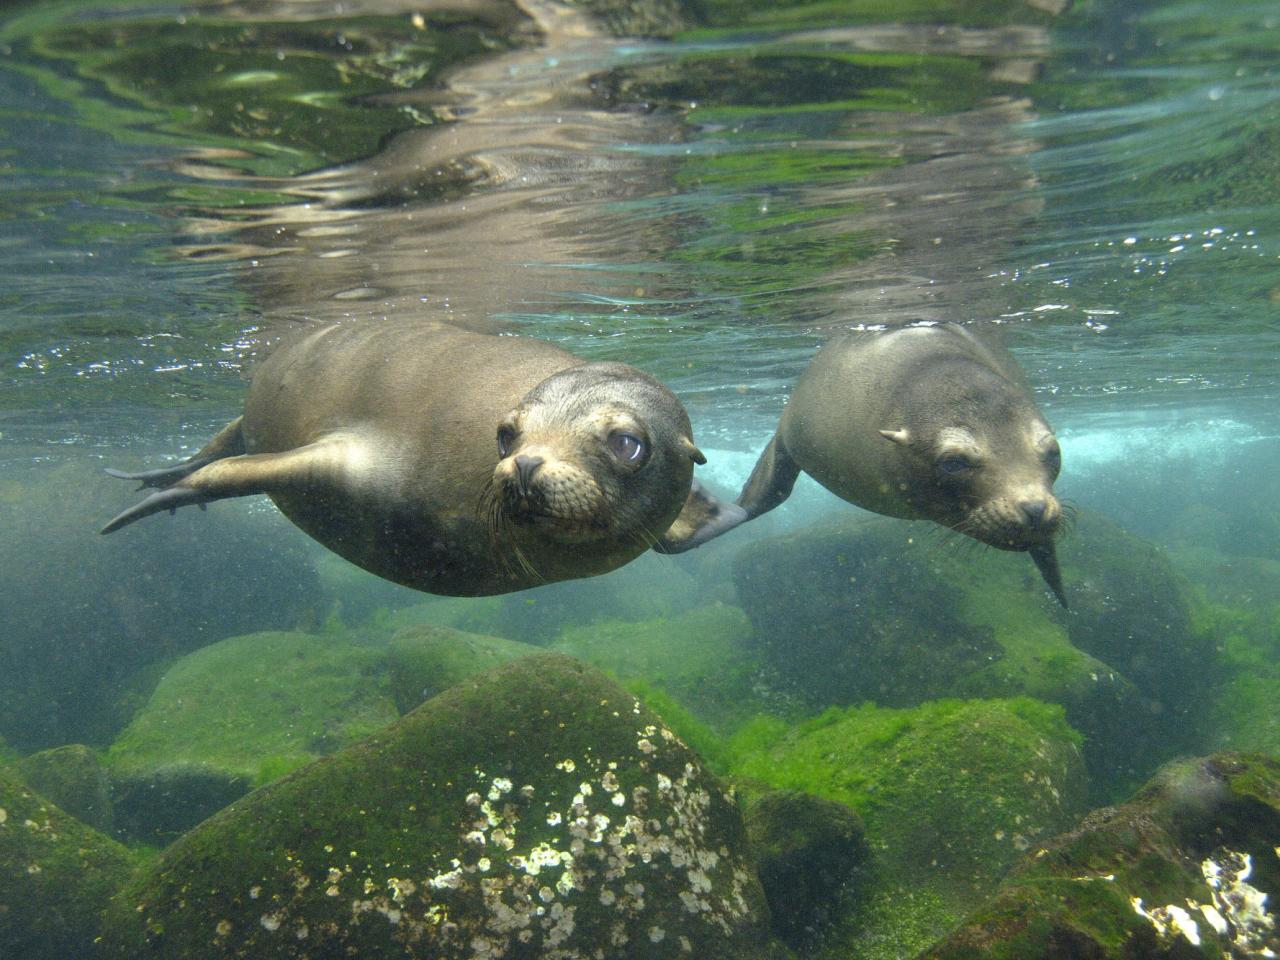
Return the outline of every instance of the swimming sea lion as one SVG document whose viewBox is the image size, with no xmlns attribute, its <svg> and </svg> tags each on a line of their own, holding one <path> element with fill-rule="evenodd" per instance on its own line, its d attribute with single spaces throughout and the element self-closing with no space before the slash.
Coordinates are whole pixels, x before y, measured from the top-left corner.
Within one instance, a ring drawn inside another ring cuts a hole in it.
<svg viewBox="0 0 1280 960">
<path fill-rule="evenodd" d="M 774 437 L 762 454 L 737 501 L 748 520 L 775 508 L 787 498 L 801 469 L 839 497 L 873 512 L 909 519 L 927 519 L 1001 549 L 1028 552 L 1059 601 L 1067 606 L 1053 543 L 1062 521 L 1062 507 L 1051 489 L 1062 460 L 1058 441 L 1036 406 L 1016 361 L 999 346 L 956 324 L 936 324 L 843 335 L 823 346 L 798 382 Z M 696 537 L 700 543 L 733 527 L 739 518 L 722 512 Z"/>
<path fill-rule="evenodd" d="M 265 492 L 291 521 L 336 553 L 379 576 L 426 592 L 466 597 L 505 593 L 553 581 L 597 575 L 622 566 L 657 542 L 687 506 L 697 517 L 714 516 L 719 506 L 692 481 L 693 465 L 704 463 L 682 404 L 662 384 L 633 367 L 618 363 L 587 363 L 554 345 L 527 337 L 491 336 L 420 322 L 334 323 L 275 350 L 256 369 L 243 413 L 189 460 L 172 467 L 136 474 L 110 473 L 161 489 L 106 524 L 106 534 L 159 510 Z M 684 536 L 698 524 L 684 523 Z"/>
</svg>

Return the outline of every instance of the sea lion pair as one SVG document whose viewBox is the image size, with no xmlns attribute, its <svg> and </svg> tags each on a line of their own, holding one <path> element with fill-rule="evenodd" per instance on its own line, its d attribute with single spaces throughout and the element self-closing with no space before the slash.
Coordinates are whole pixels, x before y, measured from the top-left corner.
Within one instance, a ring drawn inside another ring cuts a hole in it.
<svg viewBox="0 0 1280 960">
<path fill-rule="evenodd" d="M 109 522 L 106 533 L 156 511 L 228 497 L 266 492 L 295 524 L 337 553 L 380 576 L 427 592 L 466 596 L 493 594 L 615 570 L 650 547 L 669 554 L 690 549 L 776 507 L 787 498 L 801 469 L 845 500 L 889 516 L 929 519 L 1001 549 L 1028 551 L 1056 596 L 1066 604 L 1053 546 L 1063 512 L 1051 489 L 1060 467 L 1060 450 L 1010 355 L 956 324 L 925 325 L 839 337 L 822 349 L 806 371 L 736 505 L 719 504 L 692 479 L 693 465 L 706 460 L 694 444 L 686 410 L 663 385 L 624 363 L 586 363 L 551 344 L 527 338 L 486 336 L 434 323 L 332 324 L 272 353 L 255 374 L 243 414 L 190 460 L 170 468 L 122 476 L 163 488 Z"/>
</svg>

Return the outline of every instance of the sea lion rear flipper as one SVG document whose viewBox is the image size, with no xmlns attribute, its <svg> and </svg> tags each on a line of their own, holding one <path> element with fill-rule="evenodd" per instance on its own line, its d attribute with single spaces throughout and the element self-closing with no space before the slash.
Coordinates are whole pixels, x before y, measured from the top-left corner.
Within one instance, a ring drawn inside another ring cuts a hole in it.
<svg viewBox="0 0 1280 960">
<path fill-rule="evenodd" d="M 1053 542 L 1050 542 L 1032 547 L 1029 551 L 1032 559 L 1048 586 L 1064 609 L 1069 609 Z"/>
<path fill-rule="evenodd" d="M 217 460 L 244 454 L 245 448 L 241 427 L 243 417 L 237 417 L 227 425 L 193 456 L 176 464 L 153 470 L 131 473 L 108 468 L 104 471 L 110 476 L 121 479 L 136 480 L 140 482 L 139 489 L 150 487 L 169 487 L 203 467 Z"/>
<path fill-rule="evenodd" d="M 753 519 L 775 508 L 788 498 L 800 473 L 800 468 L 783 446 L 778 435 L 775 435 L 762 453 L 737 500 L 737 504 L 745 510 L 747 519 Z"/>
<path fill-rule="evenodd" d="M 147 497 L 111 520 L 100 532 L 106 535 L 150 514 L 193 504 L 204 504 L 215 500 L 270 492 L 295 486 L 331 470 L 342 454 L 334 448 L 343 441 L 328 439 L 283 452 L 222 457 L 209 462 L 183 477 L 176 483 Z"/>
<path fill-rule="evenodd" d="M 672 525 L 653 546 L 654 551 L 663 554 L 675 554 L 688 551 L 732 529 L 749 519 L 746 511 L 734 504 L 723 503 L 707 491 L 698 481 L 694 480 L 682 511 Z"/>
</svg>

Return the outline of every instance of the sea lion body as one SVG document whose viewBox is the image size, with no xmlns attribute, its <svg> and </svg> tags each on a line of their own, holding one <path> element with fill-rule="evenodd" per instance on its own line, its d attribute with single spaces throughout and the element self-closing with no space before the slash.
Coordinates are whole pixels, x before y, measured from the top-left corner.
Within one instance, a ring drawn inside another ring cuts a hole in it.
<svg viewBox="0 0 1280 960">
<path fill-rule="evenodd" d="M 1053 547 L 1063 511 L 1051 488 L 1060 468 L 1060 448 L 1054 434 L 1036 406 L 1016 361 L 994 342 L 952 323 L 845 334 L 823 346 L 799 381 L 776 430 L 737 501 L 750 519 L 785 501 L 802 469 L 840 498 L 877 513 L 908 519 L 927 519 L 1001 549 L 1029 552 L 1057 597 L 1065 603 Z"/>
<path fill-rule="evenodd" d="M 623 565 L 653 545 L 690 503 L 705 511 L 710 500 L 692 481 L 693 464 L 705 460 L 692 442 L 688 417 L 678 400 L 657 381 L 622 363 L 588 363 L 551 344 L 531 338 L 477 334 L 433 322 L 335 323 L 278 348 L 256 368 L 243 414 L 184 465 L 131 476 L 162 489 L 106 525 L 106 533 L 156 511 L 233 496 L 265 492 L 294 524 L 343 557 L 387 579 L 431 593 L 466 596 L 502 593 L 564 579 L 593 576 Z"/>
</svg>

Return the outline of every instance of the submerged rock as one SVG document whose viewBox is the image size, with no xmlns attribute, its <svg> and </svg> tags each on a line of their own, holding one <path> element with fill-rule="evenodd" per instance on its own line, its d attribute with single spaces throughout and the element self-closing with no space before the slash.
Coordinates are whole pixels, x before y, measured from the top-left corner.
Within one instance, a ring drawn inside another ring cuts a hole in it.
<svg viewBox="0 0 1280 960">
<path fill-rule="evenodd" d="M 1203 672 L 1208 644 L 1192 630 L 1180 581 L 1155 548 L 1087 515 L 1061 551 L 1072 610 L 1064 614 L 1048 596 L 1029 558 L 969 544 L 940 543 L 936 527 L 887 519 L 859 520 L 756 542 L 739 552 L 734 578 L 765 660 L 792 692 L 816 707 L 873 701 L 888 706 L 911 706 L 945 696 L 996 698 L 1024 695 L 1065 706 L 1069 722 L 1086 736 L 1085 753 L 1094 782 L 1102 794 L 1145 774 L 1178 749 L 1190 700 L 1186 688 L 1173 698 L 1193 661 Z M 1167 653 L 1172 666 L 1156 668 L 1148 662 L 1178 644 Z"/>
<path fill-rule="evenodd" d="M 1142 692 L 1145 712 L 1163 719 L 1163 727 L 1170 732 L 1188 727 L 1188 719 L 1204 706 L 1194 694 L 1205 687 L 1205 676 L 1213 670 L 1215 655 L 1212 638 L 1196 632 L 1192 624 L 1189 586 L 1162 549 L 1132 535 L 1100 514 L 1081 510 L 1070 536 L 1062 539 L 1059 549 L 1064 578 L 1070 585 L 1072 609 L 1064 621 L 1072 644 L 1123 674 Z"/>
<path fill-rule="evenodd" d="M 759 958 L 767 947 L 767 909 L 749 858 L 738 808 L 687 748 L 652 713 L 601 674 L 567 657 L 543 653 L 471 678 L 429 701 L 384 731 L 246 797 L 178 840 L 113 905 L 106 929 L 107 956 L 282 958 L 336 956 L 568 958 Z"/>
<path fill-rule="evenodd" d="M 128 835 L 160 843 L 167 842 L 250 790 L 384 727 L 397 717 L 386 686 L 384 650 L 352 644 L 344 636 L 269 632 L 230 638 L 184 657 L 169 668 L 145 706 L 107 752 L 106 761 L 116 784 L 116 812 L 119 829 Z"/>
<path fill-rule="evenodd" d="M 741 608 L 721 603 L 636 622 L 608 621 L 562 629 L 552 648 L 582 659 L 627 682 L 636 681 L 671 698 L 720 731 L 732 729 L 769 706 L 761 690 L 761 657 L 751 643 L 752 625 Z"/>
<path fill-rule="evenodd" d="M 0 530 L 0 686 L 0 733 L 25 752 L 75 742 L 105 747 L 145 699 L 158 676 L 157 667 L 173 657 L 251 629 L 290 627 L 313 616 L 321 606 L 316 579 L 303 546 L 305 538 L 269 512 L 249 519 L 242 504 L 219 504 L 217 523 L 194 510 L 105 539 L 96 532 L 130 497 L 129 491 L 103 475 L 98 462 L 68 462 L 53 467 L 33 459 L 29 469 L 8 461 L 0 483 Z"/>
<path fill-rule="evenodd" d="M 33 792 L 12 773 L 0 767 L 0 956 L 17 960 L 75 960 L 96 956 L 95 940 L 99 931 L 99 918 L 109 899 L 123 886 L 134 867 L 133 858 L 124 847 L 81 822 Z"/>
<path fill-rule="evenodd" d="M 393 637 L 387 655 L 391 691 L 397 710 L 404 715 L 422 703 L 465 679 L 516 659 L 538 653 L 539 647 L 497 637 L 465 632 L 444 626 L 423 624 L 403 628 Z"/>
<path fill-rule="evenodd" d="M 841 909 L 860 893 L 859 886 L 867 887 L 870 854 L 860 819 L 848 806 L 798 791 L 768 791 L 750 799 L 746 805 L 745 824 L 776 935 L 794 949 L 810 946 Z"/>
<path fill-rule="evenodd" d="M 888 880 L 924 884 L 966 897 L 998 878 L 1035 840 L 1067 828 L 1084 808 L 1085 777 L 1078 736 L 1065 722 L 1060 708 L 1027 699 L 980 701 L 940 701 L 911 709 L 879 708 L 871 705 L 829 712 L 794 727 L 764 719 L 744 729 L 734 740 L 740 774 L 782 788 L 797 789 L 846 804 L 860 814 L 879 864 Z"/>
<path fill-rule="evenodd" d="M 15 765 L 16 772 L 33 789 L 81 821 L 107 834 L 112 833 L 114 821 L 111 782 L 97 752 L 83 745 L 74 744 L 35 753 L 21 760 Z"/>
<path fill-rule="evenodd" d="M 1280 883 L 1280 763 L 1256 755 L 1224 754 L 1169 764 L 1126 805 L 1095 811 L 1074 831 L 1036 845 L 990 901 L 962 927 L 925 955 L 926 960 L 1016 960 L 1032 957 L 1054 960 L 1193 960 L 1197 958 L 1265 958 L 1280 954 L 1280 934 L 1275 915 Z"/>
</svg>

